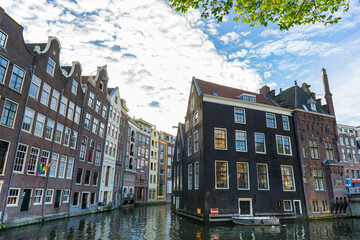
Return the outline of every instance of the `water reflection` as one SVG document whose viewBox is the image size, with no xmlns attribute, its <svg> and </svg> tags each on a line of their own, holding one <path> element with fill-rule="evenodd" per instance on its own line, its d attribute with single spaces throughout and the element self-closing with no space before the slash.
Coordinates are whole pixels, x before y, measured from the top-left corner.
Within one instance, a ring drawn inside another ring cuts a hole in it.
<svg viewBox="0 0 360 240">
<path fill-rule="evenodd" d="M 202 240 L 215 239 L 264 240 L 277 239 L 300 240 L 327 239 L 331 240 L 346 239 L 360 239 L 360 234 L 356 233 L 360 226 L 360 219 L 341 219 L 309 221 L 288 223 L 280 226 L 268 227 L 250 227 L 235 225 L 230 223 L 226 224 L 215 224 L 207 225 L 178 216 L 171 213 L 169 204 L 160 206 L 154 206 L 124 209 L 103 213 L 77 217 L 38 224 L 7 230 L 0 232 L 0 240 L 5 239 L 39 239 L 43 240 L 58 239 L 168 239 L 191 239 Z"/>
</svg>

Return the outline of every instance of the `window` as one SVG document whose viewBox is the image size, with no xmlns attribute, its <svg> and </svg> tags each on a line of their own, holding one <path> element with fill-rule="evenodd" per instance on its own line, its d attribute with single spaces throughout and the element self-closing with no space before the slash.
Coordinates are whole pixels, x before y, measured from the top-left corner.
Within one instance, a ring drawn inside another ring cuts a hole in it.
<svg viewBox="0 0 360 240">
<path fill-rule="evenodd" d="M 91 119 L 92 117 L 90 113 L 86 113 L 86 116 L 84 124 L 84 128 L 88 129 L 89 130 L 90 129 Z"/>
<path fill-rule="evenodd" d="M 237 98 L 240 100 L 251 102 L 256 102 L 256 97 L 253 95 L 242 94 Z"/>
<path fill-rule="evenodd" d="M 355 143 L 353 138 L 350 139 L 351 145 L 351 146 L 355 146 Z"/>
<path fill-rule="evenodd" d="M 42 203 L 43 193 L 43 189 L 37 189 L 35 190 L 34 199 L 34 205 L 41 205 Z"/>
<path fill-rule="evenodd" d="M 193 180 L 193 167 L 191 163 L 189 166 L 188 164 L 188 190 L 192 190 Z"/>
<path fill-rule="evenodd" d="M 95 117 L 93 121 L 92 132 L 96 134 L 97 134 L 99 124 L 99 120 L 96 118 Z"/>
<path fill-rule="evenodd" d="M 24 165 L 27 154 L 28 146 L 23 144 L 19 144 L 18 147 L 16 154 L 14 169 L 14 172 L 23 172 L 23 165 Z"/>
<path fill-rule="evenodd" d="M 90 142 L 89 147 L 88 162 L 91 163 L 93 162 L 93 158 L 95 146 L 95 140 L 91 139 Z"/>
<path fill-rule="evenodd" d="M 235 123 L 240 123 L 245 124 L 246 122 L 245 114 L 245 110 L 243 109 L 238 108 L 234 108 L 234 119 Z"/>
<path fill-rule="evenodd" d="M 74 192 L 73 199 L 73 206 L 78 206 L 79 202 L 79 192 Z"/>
<path fill-rule="evenodd" d="M 235 133 L 235 143 L 236 151 L 246 152 L 247 150 L 247 145 L 246 132 L 244 131 L 236 130 Z"/>
<path fill-rule="evenodd" d="M 77 133 L 77 132 L 73 130 L 72 133 L 70 141 L 70 148 L 71 148 L 75 149 L 76 147 Z"/>
<path fill-rule="evenodd" d="M 66 116 L 66 112 L 68 100 L 65 96 L 62 96 L 61 99 L 60 107 L 60 111 L 59 111 L 61 115 Z"/>
<path fill-rule="evenodd" d="M 229 188 L 228 181 L 228 162 L 226 161 L 215 161 L 215 169 L 216 183 L 215 185 L 216 189 L 227 189 Z"/>
<path fill-rule="evenodd" d="M 193 120 L 194 127 L 198 122 L 198 113 L 197 111 L 194 115 Z"/>
<path fill-rule="evenodd" d="M 31 132 L 32 128 L 32 125 L 35 113 L 34 110 L 31 109 L 27 107 L 24 114 L 24 119 L 22 125 L 22 130 L 26 131 L 27 132 Z"/>
<path fill-rule="evenodd" d="M 342 160 L 345 162 L 347 162 L 347 160 L 346 153 L 344 148 L 341 149 Z"/>
<path fill-rule="evenodd" d="M 38 113 L 36 122 L 35 124 L 34 135 L 38 135 L 36 136 L 42 137 L 43 130 L 45 122 L 45 116 L 42 115 Z"/>
<path fill-rule="evenodd" d="M 88 106 L 91 108 L 93 108 L 94 101 L 95 97 L 95 94 L 94 93 L 90 91 L 89 96 L 88 102 Z"/>
<path fill-rule="evenodd" d="M 3 175 L 4 173 L 5 164 L 7 159 L 8 152 L 10 143 L 5 141 L 0 140 L 0 174 Z"/>
<path fill-rule="evenodd" d="M 258 189 L 261 190 L 269 190 L 269 186 L 268 181 L 269 183 L 268 174 L 268 169 L 267 164 L 257 164 L 257 171 L 258 185 Z"/>
<path fill-rule="evenodd" d="M 329 159 L 334 159 L 333 146 L 331 141 L 325 141 L 325 146 L 326 158 Z"/>
<path fill-rule="evenodd" d="M 64 189 L 63 192 L 63 203 L 68 203 L 69 202 L 70 190 L 68 189 Z"/>
<path fill-rule="evenodd" d="M 251 216 L 253 215 L 252 206 L 252 199 L 250 198 L 240 198 L 238 199 L 239 205 L 239 215 L 244 216 Z"/>
<path fill-rule="evenodd" d="M 194 165 L 194 189 L 197 189 L 195 190 L 199 189 L 199 162 L 195 162 Z"/>
<path fill-rule="evenodd" d="M 1 29 L 0 31 L 0 46 L 4 48 L 5 48 L 7 41 L 7 37 L 8 37 L 6 33 L 4 33 Z"/>
<path fill-rule="evenodd" d="M 48 60 L 48 61 L 46 69 L 47 74 L 48 73 L 52 76 L 54 75 L 55 63 L 50 57 Z"/>
<path fill-rule="evenodd" d="M 58 176 L 60 178 L 64 178 L 65 172 L 66 161 L 67 157 L 65 156 L 61 156 L 59 167 L 59 171 Z"/>
<path fill-rule="evenodd" d="M 52 93 L 52 97 L 50 103 L 50 108 L 55 111 L 57 111 L 60 95 L 60 93 L 54 89 L 53 89 Z"/>
<path fill-rule="evenodd" d="M 11 77 L 9 85 L 10 87 L 11 88 L 19 92 L 21 92 L 22 86 L 23 81 L 25 76 L 25 71 L 21 69 L 15 65 L 13 67 L 13 71 Z"/>
<path fill-rule="evenodd" d="M 102 112 L 102 116 L 103 118 L 107 118 L 106 114 L 107 112 L 107 106 L 105 105 L 103 105 Z"/>
<path fill-rule="evenodd" d="M 63 134 L 64 126 L 61 124 L 59 122 L 56 128 L 55 135 L 55 142 L 56 142 L 60 144 L 61 144 L 62 134 Z"/>
<path fill-rule="evenodd" d="M 350 146 L 349 141 L 349 139 L 347 138 L 345 138 L 345 144 L 346 146 Z"/>
<path fill-rule="evenodd" d="M 272 114 L 266 113 L 266 121 L 267 127 L 272 128 L 276 128 L 276 123 L 275 114 Z"/>
<path fill-rule="evenodd" d="M 53 133 L 54 129 L 55 123 L 53 120 L 49 119 L 48 118 L 47 123 L 45 130 L 45 139 L 52 140 Z"/>
<path fill-rule="evenodd" d="M 91 193 L 91 198 L 90 202 L 93 206 L 95 204 L 96 200 L 96 193 L 94 192 Z"/>
<path fill-rule="evenodd" d="M 194 108 L 194 98 L 192 98 L 191 101 L 191 110 L 195 109 Z"/>
<path fill-rule="evenodd" d="M 34 75 L 33 76 L 31 82 L 30 88 L 29 91 L 29 95 L 34 98 L 37 99 L 38 97 L 41 81 L 39 78 Z M 2 58 L 0 56 L 0 77 L 2 72 L 1 69 L 2 71 L 2 66 L 1 62 Z"/>
<path fill-rule="evenodd" d="M 311 153 L 311 157 L 314 158 L 319 158 L 319 151 L 317 139 L 309 139 Z"/>
<path fill-rule="evenodd" d="M 66 170 L 66 179 L 71 179 L 72 177 L 72 173 L 73 169 L 74 159 L 72 158 L 68 158 L 68 160 Z"/>
<path fill-rule="evenodd" d="M 80 118 L 81 108 L 77 106 L 76 105 L 74 117 L 74 122 L 78 124 L 79 124 Z"/>
<path fill-rule="evenodd" d="M 81 146 L 80 150 L 79 159 L 84 161 L 85 157 L 86 149 L 88 140 L 87 136 L 83 136 L 82 139 Z"/>
<path fill-rule="evenodd" d="M 64 136 L 63 145 L 65 146 L 69 146 L 70 137 L 71 131 L 71 129 L 67 127 L 65 127 Z"/>
<path fill-rule="evenodd" d="M 214 130 L 215 144 L 215 149 L 222 149 L 226 150 L 227 148 L 227 141 L 226 137 L 227 137 L 226 129 L 215 128 Z"/>
<path fill-rule="evenodd" d="M 100 114 L 101 104 L 101 102 L 98 98 L 96 101 L 95 111 Z"/>
<path fill-rule="evenodd" d="M 1 120 L 1 124 L 12 128 L 14 126 L 15 120 L 18 104 L 7 99 L 6 98 L 4 106 Z"/>
<path fill-rule="evenodd" d="M 199 149 L 198 135 L 198 131 L 195 131 L 194 136 L 194 153 L 198 151 Z M 168 155 L 171 155 L 171 147 L 169 147 Z"/>
<path fill-rule="evenodd" d="M 96 154 L 95 161 L 95 165 L 100 165 L 100 161 L 101 151 L 102 146 L 101 143 L 98 143 L 97 145 Z"/>
<path fill-rule="evenodd" d="M 292 206 L 292 201 L 290 200 L 283 200 L 284 210 L 285 211 L 293 211 Z"/>
<path fill-rule="evenodd" d="M 189 122 L 187 120 L 185 123 L 185 130 L 187 133 L 189 126 Z"/>
<path fill-rule="evenodd" d="M 54 190 L 52 189 L 48 189 L 46 192 L 45 200 L 45 204 L 51 204 L 53 200 L 53 194 Z"/>
<path fill-rule="evenodd" d="M 49 176 L 52 177 L 56 177 L 57 168 L 57 164 L 59 159 L 59 154 L 55 153 L 52 154 L 52 158 L 51 160 L 53 163 L 49 169 Z"/>
<path fill-rule="evenodd" d="M 76 95 L 77 94 L 78 82 L 73 79 L 72 84 L 71 92 Z"/>
<path fill-rule="evenodd" d="M 39 165 L 41 163 L 42 163 L 44 167 L 45 166 L 47 165 L 50 153 L 51 152 L 47 151 L 43 150 L 42 153 Z M 42 176 L 46 176 L 46 172 L 45 172 L 40 175 Z"/>
<path fill-rule="evenodd" d="M 248 163 L 238 162 L 237 165 L 237 184 L 238 189 L 243 190 L 248 190 L 250 189 L 249 184 L 249 172 Z"/>
<path fill-rule="evenodd" d="M 290 137 L 284 136 L 278 136 L 277 134 L 276 138 L 277 144 L 277 150 L 278 154 L 288 155 L 292 155 L 290 141 Z"/>
<path fill-rule="evenodd" d="M 318 213 L 319 211 L 318 200 L 312 200 L 312 210 L 314 213 Z"/>
<path fill-rule="evenodd" d="M 322 200 L 322 211 L 325 212 L 329 212 L 328 201 L 326 200 Z"/>
<path fill-rule="evenodd" d="M 354 179 L 355 179 L 355 170 L 353 169 L 351 169 L 351 178 Z"/>
<path fill-rule="evenodd" d="M 47 106 L 48 106 L 48 104 L 51 88 L 48 84 L 44 82 L 43 85 L 40 101 L 43 104 Z"/>
<path fill-rule="evenodd" d="M 306 147 L 305 145 L 302 145 L 302 149 L 303 157 L 306 158 L 308 157 Z"/>
<path fill-rule="evenodd" d="M 191 136 L 189 136 L 188 139 L 188 155 L 189 157 L 192 153 L 191 144 Z"/>
<path fill-rule="evenodd" d="M 256 153 L 266 153 L 265 138 L 264 134 L 262 133 L 255 133 L 255 147 Z"/>
<path fill-rule="evenodd" d="M 283 128 L 283 130 L 290 130 L 289 124 L 289 120 L 287 116 L 282 116 Z"/>
<path fill-rule="evenodd" d="M 5 79 L 6 71 L 7 73 L 8 60 L 7 60 L 4 58 L 0 56 L 0 83 L 4 83 Z"/>
<path fill-rule="evenodd" d="M 8 206 L 17 206 L 18 204 L 20 189 L 21 188 L 10 188 L 9 194 L 7 202 Z"/>
<path fill-rule="evenodd" d="M 310 104 L 311 110 L 316 111 L 316 104 L 314 103 L 312 103 Z"/>
<path fill-rule="evenodd" d="M 282 178 L 283 186 L 283 190 L 286 191 L 295 191 L 295 186 L 293 172 L 293 167 L 291 166 L 281 166 Z"/>
<path fill-rule="evenodd" d="M 340 137 L 340 144 L 343 145 L 344 145 L 344 138 L 342 137 Z"/>
<path fill-rule="evenodd" d="M 84 181 L 84 185 L 89 185 L 90 183 L 90 179 L 91 171 L 90 170 L 86 170 L 85 178 Z"/>
<path fill-rule="evenodd" d="M 78 168 L 77 171 L 76 180 L 76 184 L 81 184 L 83 169 L 82 168 Z"/>
<path fill-rule="evenodd" d="M 69 101 L 67 116 L 68 119 L 73 120 L 74 111 L 75 105 L 72 101 Z"/>
<path fill-rule="evenodd" d="M 322 169 L 318 168 L 314 168 L 316 169 L 313 169 L 313 173 L 315 188 L 315 190 L 324 190 L 324 185 L 323 174 Z"/>
<path fill-rule="evenodd" d="M 349 169 L 345 169 L 345 172 L 346 178 L 350 178 L 349 171 Z"/>
<path fill-rule="evenodd" d="M 97 186 L 98 172 L 94 172 L 93 174 L 92 183 L 93 186 Z"/>
<path fill-rule="evenodd" d="M 32 147 L 30 151 L 29 161 L 27 169 L 27 174 L 31 175 L 35 175 L 37 165 L 38 157 L 39 159 L 39 154 L 40 150 L 37 148 Z"/>
</svg>

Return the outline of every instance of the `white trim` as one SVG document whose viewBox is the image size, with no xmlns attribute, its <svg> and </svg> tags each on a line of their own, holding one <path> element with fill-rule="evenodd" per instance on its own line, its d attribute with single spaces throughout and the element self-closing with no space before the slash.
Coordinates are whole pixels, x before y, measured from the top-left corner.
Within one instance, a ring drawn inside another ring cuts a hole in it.
<svg viewBox="0 0 360 240">
<path fill-rule="evenodd" d="M 4 44 L 5 45 L 0 47 L 3 47 L 5 50 L 6 48 L 6 47 L 9 35 L 6 33 L 1 29 L 0 30 L 6 37 Z"/>
<path fill-rule="evenodd" d="M 295 179 L 293 167 L 292 165 L 280 165 L 281 175 L 282 185 L 283 187 L 283 191 L 290 192 L 296 192 L 296 188 Z M 292 190 L 286 190 L 284 189 L 283 176 L 282 171 L 282 167 L 291 167 L 292 173 L 292 178 L 294 189 Z"/>
<path fill-rule="evenodd" d="M 294 207 L 293 208 L 296 215 L 296 209 L 295 202 L 298 202 L 299 204 L 300 215 L 302 215 L 302 211 L 301 200 L 293 200 Z"/>
<path fill-rule="evenodd" d="M 288 212 L 292 212 L 293 210 L 293 205 L 292 200 L 283 200 L 283 207 L 284 211 Z M 285 209 L 285 201 L 291 202 L 290 203 L 290 207 L 292 208 L 288 209 Z"/>
<path fill-rule="evenodd" d="M 258 132 L 254 132 L 254 141 L 255 149 L 255 153 L 260 154 L 266 154 L 266 145 L 265 134 L 263 133 Z M 260 152 L 256 151 L 256 134 L 258 134 L 263 135 L 264 143 L 264 152 Z"/>
<path fill-rule="evenodd" d="M 238 174 L 238 165 L 239 163 L 242 164 L 246 164 L 247 172 L 247 179 L 248 185 L 247 183 L 248 187 L 246 188 L 239 188 L 238 183 L 238 178 L 237 181 L 237 189 L 240 190 L 250 190 L 250 183 L 249 170 L 249 166 L 248 162 L 240 162 L 236 162 L 237 176 Z"/>
<path fill-rule="evenodd" d="M 266 120 L 266 124 L 267 128 L 270 128 L 277 129 L 276 114 L 272 113 L 266 113 L 265 120 Z M 267 117 L 269 115 L 273 115 L 274 117 L 274 124 L 275 126 L 274 127 L 270 126 L 268 126 Z"/>
<path fill-rule="evenodd" d="M 70 189 L 63 189 L 62 194 L 64 196 L 64 193 L 65 191 L 69 191 L 68 198 L 67 199 L 69 200 L 65 201 L 64 202 L 64 198 L 63 196 L 62 199 L 63 203 L 69 203 L 70 201 Z"/>
<path fill-rule="evenodd" d="M 256 166 L 257 170 L 256 168 L 257 180 L 257 189 L 260 191 L 270 191 L 269 173 L 268 170 L 268 164 L 264 163 L 257 163 Z M 258 166 L 260 165 L 264 165 L 266 166 L 267 176 L 267 182 L 268 188 L 260 189 L 259 186 L 258 171 Z"/>
<path fill-rule="evenodd" d="M 242 130 L 235 130 L 235 148 L 236 152 L 247 152 L 248 150 L 247 144 L 248 146 L 247 139 L 247 132 Z M 245 133 L 245 150 L 238 150 L 236 147 L 236 140 L 237 142 L 236 136 L 236 132 L 241 132 Z"/>
<path fill-rule="evenodd" d="M 194 177 L 194 190 L 198 190 L 199 188 L 200 173 L 199 162 L 200 161 L 198 161 L 194 163 L 193 173 Z M 196 167 L 195 167 L 197 164 L 198 174 L 198 175 L 196 179 L 195 171 Z"/>
<path fill-rule="evenodd" d="M 44 189 L 42 188 L 36 188 L 34 192 L 34 196 L 33 205 L 42 205 L 44 200 L 43 198 L 44 194 Z M 36 193 L 37 190 L 41 190 L 42 191 L 41 194 L 40 198 L 40 202 L 38 203 L 35 202 L 35 200 L 36 196 L 37 198 Z"/>
<path fill-rule="evenodd" d="M 6 199 L 6 201 L 8 201 L 10 197 L 10 194 L 11 189 L 13 189 L 18 190 L 18 194 L 16 196 L 16 202 L 13 204 L 9 204 L 8 202 L 7 206 L 10 207 L 15 207 L 19 206 L 19 202 L 20 196 L 21 188 L 15 187 L 10 187 L 9 194 Z M 15 197 L 15 195 L 11 196 L 11 197 Z"/>
<path fill-rule="evenodd" d="M 289 117 L 287 116 L 282 115 L 281 119 L 282 121 L 282 126 L 284 131 L 290 131 L 290 126 Z M 287 126 L 288 124 L 288 129 L 284 129 L 284 123 L 283 118 L 287 118 L 287 124 L 288 122 Z"/>
<path fill-rule="evenodd" d="M 216 96 L 205 94 L 203 96 L 203 100 L 204 102 L 208 102 L 231 106 L 256 110 L 278 114 L 286 115 L 288 116 L 292 116 L 292 114 L 293 110 L 278 107 L 259 103 L 254 103 L 241 100 L 227 98 L 225 97 Z"/>
<path fill-rule="evenodd" d="M 8 98 L 6 98 L 3 105 L 3 109 L 0 119 L 0 125 L 8 128 L 14 129 L 14 128 L 16 121 L 18 111 L 19 107 L 19 103 L 16 102 L 11 100 Z M 1 123 L 2 119 L 4 114 L 6 101 L 12 102 L 12 103 L 16 104 L 16 108 L 15 115 L 13 121 L 12 126 L 8 126 Z M 0 97 L 1 99 L 1 94 Z M 22 127 L 21 125 L 20 128 Z"/>
<path fill-rule="evenodd" d="M 214 170 L 215 176 L 215 189 L 229 189 L 229 172 L 228 161 L 219 160 L 215 160 L 215 170 L 214 168 L 215 172 Z M 226 174 L 227 186 L 226 188 L 222 187 L 217 187 L 216 169 L 216 166 L 217 162 L 225 162 L 226 164 L 226 168 L 227 172 Z"/>
<path fill-rule="evenodd" d="M 52 204 L 53 203 L 54 193 L 54 189 L 48 189 L 45 191 L 45 195 L 44 200 L 45 204 Z M 52 202 L 46 202 L 47 192 L 48 191 L 49 191 L 52 190 L 51 201 Z"/>
<path fill-rule="evenodd" d="M 234 122 L 240 124 L 246 124 L 246 110 L 244 108 L 240 108 L 234 107 Z M 235 115 L 236 117 L 235 110 L 243 110 L 244 112 L 244 122 L 237 122 L 236 119 Z"/>
<path fill-rule="evenodd" d="M 239 211 L 239 215 L 244 216 L 249 216 L 253 216 L 253 211 L 252 202 L 252 198 L 238 198 L 238 205 Z M 240 207 L 240 201 L 249 201 L 250 203 L 250 214 L 246 214 L 246 215 L 245 214 L 241 214 Z"/>
<path fill-rule="evenodd" d="M 292 156 L 292 150 L 291 141 L 291 137 L 289 136 L 277 135 L 276 133 L 275 137 L 275 141 L 278 155 L 279 154 L 280 155 Z M 282 139 L 282 144 L 284 152 L 285 153 L 279 153 L 279 151 L 277 141 L 277 137 L 281 137 Z M 285 149 L 284 138 L 288 138 L 289 140 L 290 154 L 286 154 L 285 151 Z"/>
<path fill-rule="evenodd" d="M 213 136 L 214 140 L 214 149 L 217 150 L 226 150 L 228 149 L 227 140 L 227 129 L 225 128 L 214 127 L 214 133 L 213 131 L 214 135 L 214 138 Z M 216 148 L 215 134 L 215 130 L 225 130 L 225 148 Z"/>
</svg>

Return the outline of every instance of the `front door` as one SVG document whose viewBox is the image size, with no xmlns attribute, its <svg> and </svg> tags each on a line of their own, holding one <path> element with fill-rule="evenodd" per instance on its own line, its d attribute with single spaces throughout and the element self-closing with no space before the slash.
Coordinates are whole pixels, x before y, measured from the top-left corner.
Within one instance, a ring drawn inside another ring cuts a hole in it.
<svg viewBox="0 0 360 240">
<path fill-rule="evenodd" d="M 300 200 L 294 200 L 294 206 L 296 215 L 302 215 L 301 204 Z"/>
<path fill-rule="evenodd" d="M 54 208 L 58 208 L 60 207 L 61 195 L 61 190 L 56 190 L 54 205 Z"/>
<path fill-rule="evenodd" d="M 87 208 L 88 196 L 90 194 L 86 193 L 83 193 L 82 196 L 82 200 L 81 209 L 86 209 Z"/>
<path fill-rule="evenodd" d="M 253 215 L 252 206 L 252 199 L 250 198 L 239 198 L 239 215 L 247 216 L 251 216 Z"/>
<path fill-rule="evenodd" d="M 22 202 L 21 206 L 20 211 L 27 211 L 29 210 L 31 194 L 32 193 L 32 189 L 24 189 L 22 200 Z"/>
</svg>

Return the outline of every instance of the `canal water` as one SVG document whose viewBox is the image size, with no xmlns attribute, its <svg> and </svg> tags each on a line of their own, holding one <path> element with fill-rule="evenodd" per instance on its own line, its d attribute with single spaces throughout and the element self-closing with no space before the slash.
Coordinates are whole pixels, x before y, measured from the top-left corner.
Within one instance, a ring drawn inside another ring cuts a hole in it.
<svg viewBox="0 0 360 240">
<path fill-rule="evenodd" d="M 0 240 L 5 239 L 17 240 L 18 239 L 39 239 L 43 240 L 58 239 L 74 239 L 78 240 L 87 239 L 127 239 L 131 240 L 144 239 L 167 239 L 180 240 L 220 239 L 229 240 L 233 239 L 244 240 L 267 239 L 265 240 L 280 239 L 289 239 L 300 240 L 307 239 L 311 240 L 316 239 L 344 240 L 351 239 L 360 239 L 360 219 L 342 219 L 305 221 L 289 223 L 274 227 L 256 227 L 240 226 L 229 223 L 227 224 L 213 224 L 207 225 L 173 214 L 170 209 L 170 205 L 162 205 L 158 206 L 152 206 L 122 209 L 108 212 L 53 221 L 0 231 Z"/>
</svg>

